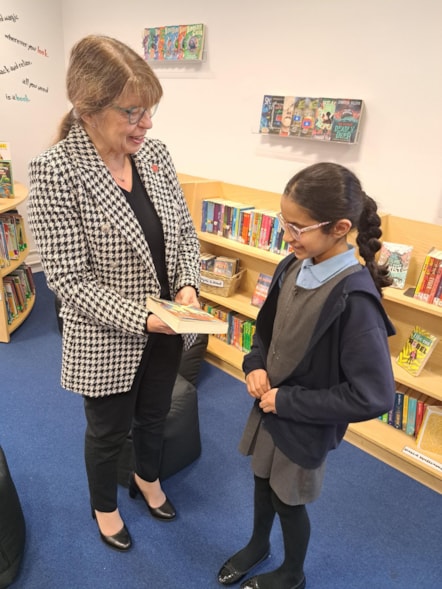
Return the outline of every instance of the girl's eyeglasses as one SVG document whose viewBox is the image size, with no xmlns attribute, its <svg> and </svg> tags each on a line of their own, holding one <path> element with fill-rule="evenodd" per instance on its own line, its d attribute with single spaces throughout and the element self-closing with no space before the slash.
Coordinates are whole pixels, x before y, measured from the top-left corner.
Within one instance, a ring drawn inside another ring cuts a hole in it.
<svg viewBox="0 0 442 589">
<path fill-rule="evenodd" d="M 140 107 L 123 108 L 114 104 L 112 108 L 118 111 L 127 115 L 128 120 L 129 124 L 134 125 L 139 123 L 146 113 L 150 119 L 153 117 L 157 110 L 158 104 L 149 109 Z"/>
<path fill-rule="evenodd" d="M 281 213 L 277 213 L 277 217 L 283 229 L 291 235 L 294 239 L 299 240 L 301 239 L 303 233 L 305 233 L 314 230 L 331 223 L 330 221 L 318 223 L 313 225 L 302 228 L 299 228 L 295 225 L 286 221 L 283 217 Z"/>
</svg>

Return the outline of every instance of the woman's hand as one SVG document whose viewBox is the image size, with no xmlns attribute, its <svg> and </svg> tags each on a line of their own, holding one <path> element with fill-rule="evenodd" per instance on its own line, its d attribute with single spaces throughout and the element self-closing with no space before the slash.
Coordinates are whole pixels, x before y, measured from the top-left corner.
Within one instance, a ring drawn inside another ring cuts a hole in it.
<svg viewBox="0 0 442 589">
<path fill-rule="evenodd" d="M 200 308 L 200 304 L 197 297 L 197 293 L 194 287 L 190 286 L 185 286 L 178 291 L 175 298 L 175 302 L 184 305 L 190 305 L 195 307 Z"/>
<path fill-rule="evenodd" d="M 147 329 L 148 333 L 160 333 L 170 335 L 176 335 L 176 332 L 164 322 L 157 316 L 152 313 L 148 315 L 147 323 Z"/>
<path fill-rule="evenodd" d="M 175 302 L 182 305 L 189 305 L 200 308 L 200 306 L 195 288 L 190 286 L 185 286 L 176 293 Z M 158 317 L 152 313 L 148 315 L 147 324 L 147 331 L 151 333 L 159 333 L 171 335 L 176 335 L 176 332 Z"/>
</svg>

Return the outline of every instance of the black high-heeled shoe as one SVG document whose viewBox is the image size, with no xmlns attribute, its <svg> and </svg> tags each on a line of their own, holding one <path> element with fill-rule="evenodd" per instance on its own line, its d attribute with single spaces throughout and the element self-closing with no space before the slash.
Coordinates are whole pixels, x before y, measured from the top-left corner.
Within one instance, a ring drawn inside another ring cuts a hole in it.
<svg viewBox="0 0 442 589">
<path fill-rule="evenodd" d="M 175 509 L 172 504 L 167 497 L 164 503 L 158 508 L 154 508 L 150 506 L 141 490 L 138 486 L 135 480 L 134 472 L 132 472 L 129 477 L 129 494 L 132 499 L 136 498 L 137 494 L 140 494 L 146 505 L 151 515 L 155 518 L 164 521 L 170 521 L 176 517 L 176 513 Z"/>
<path fill-rule="evenodd" d="M 118 532 L 116 534 L 107 536 L 102 533 L 99 526 L 94 508 L 91 505 L 91 510 L 92 518 L 97 521 L 97 525 L 102 541 L 109 546 L 114 549 L 120 551 L 126 551 L 130 549 L 132 544 L 131 538 L 128 530 L 124 524 L 123 528 Z"/>
</svg>

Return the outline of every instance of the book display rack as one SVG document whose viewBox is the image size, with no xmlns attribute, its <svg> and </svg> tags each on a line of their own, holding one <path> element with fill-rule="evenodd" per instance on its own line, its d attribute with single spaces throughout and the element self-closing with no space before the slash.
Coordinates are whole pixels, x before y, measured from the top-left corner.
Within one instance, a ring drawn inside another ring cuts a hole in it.
<svg viewBox="0 0 442 589">
<path fill-rule="evenodd" d="M 358 140 L 364 107 L 364 102 L 360 99 L 338 98 L 320 98 L 274 95 L 266 94 L 263 99 L 260 116 L 259 133 L 267 135 L 276 135 L 280 137 L 310 139 L 336 143 L 356 144 Z"/>
<path fill-rule="evenodd" d="M 396 382 L 428 396 L 438 405 L 442 405 L 442 344 L 437 346 L 419 376 L 414 377 L 398 365 L 395 361 L 413 327 L 419 325 L 442 339 L 442 308 L 416 299 L 406 294 L 416 283 L 425 257 L 432 246 L 440 247 L 442 243 L 442 227 L 431 224 L 389 215 L 383 215 L 383 239 L 391 242 L 414 244 L 405 289 L 391 288 L 384 289 L 384 305 L 397 331 L 396 335 L 389 339 L 393 369 Z M 202 203 L 204 199 L 218 198 L 251 204 L 256 207 L 279 211 L 280 194 L 187 175 L 178 175 L 196 227 L 203 251 L 216 255 L 239 258 L 241 267 L 246 270 L 239 288 L 232 296 L 224 297 L 211 293 L 204 293 L 203 298 L 254 319 L 260 310 L 251 301 L 260 273 L 271 275 L 282 257 L 278 254 L 211 233 L 200 231 L 202 216 Z M 346 440 L 432 489 L 442 494 L 442 456 L 421 456 L 415 439 L 375 418 L 375 420 L 350 425 L 346 434 Z M 237 378 L 243 380 L 242 366 L 243 352 L 214 337 L 209 337 L 207 360 Z"/>
<path fill-rule="evenodd" d="M 32 310 L 35 300 L 35 294 L 32 294 L 27 302 L 26 306 L 12 321 L 8 322 L 8 314 L 6 304 L 4 286 L 4 278 L 17 269 L 25 260 L 28 254 L 27 247 L 24 251 L 20 252 L 18 258 L 10 261 L 10 264 L 0 269 L 0 342 L 7 343 L 10 341 L 10 334 L 22 324 Z M 19 183 L 14 183 L 14 198 L 8 198 L 0 199 L 0 213 L 4 213 L 16 209 L 18 205 L 25 201 L 29 192 L 26 187 Z"/>
</svg>

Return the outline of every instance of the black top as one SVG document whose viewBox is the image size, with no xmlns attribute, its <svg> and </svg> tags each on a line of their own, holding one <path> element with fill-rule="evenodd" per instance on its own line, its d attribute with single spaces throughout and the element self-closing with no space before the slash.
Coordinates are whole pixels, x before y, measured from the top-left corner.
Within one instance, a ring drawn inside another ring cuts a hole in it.
<svg viewBox="0 0 442 589">
<path fill-rule="evenodd" d="M 161 286 L 161 298 L 170 299 L 171 297 L 168 281 L 165 257 L 165 245 L 162 225 L 159 217 L 142 183 L 135 166 L 132 160 L 131 161 L 133 176 L 133 183 L 131 192 L 121 188 L 136 217 L 142 229 L 151 252 L 158 279 Z"/>
</svg>

